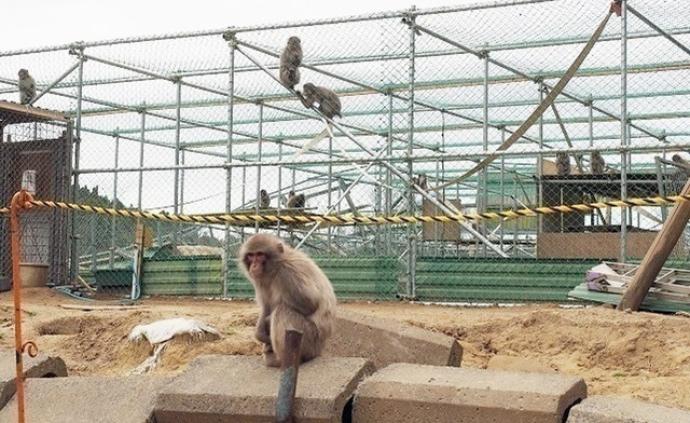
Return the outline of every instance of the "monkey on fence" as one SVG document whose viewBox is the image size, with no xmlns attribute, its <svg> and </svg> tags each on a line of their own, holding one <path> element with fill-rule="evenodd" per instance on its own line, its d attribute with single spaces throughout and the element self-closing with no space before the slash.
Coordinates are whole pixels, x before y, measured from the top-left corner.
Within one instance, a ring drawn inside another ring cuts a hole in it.
<svg viewBox="0 0 690 423">
<path fill-rule="evenodd" d="M 558 176 L 570 176 L 570 161 L 569 157 L 567 153 L 561 153 L 557 153 L 556 160 L 556 167 Z"/>
<path fill-rule="evenodd" d="M 325 116 L 331 119 L 335 116 L 342 117 L 341 112 L 341 103 L 336 93 L 328 88 L 317 86 L 311 83 L 305 83 L 303 87 L 303 95 L 300 95 L 303 105 L 308 108 L 312 107 L 314 103 L 318 103 L 318 110 Z"/>
<path fill-rule="evenodd" d="M 427 190 L 428 186 L 427 182 L 427 178 L 426 174 L 422 173 L 421 173 L 414 177 L 413 176 L 412 182 L 420 187 L 425 190 Z"/>
<path fill-rule="evenodd" d="M 592 174 L 596 175 L 600 175 L 605 173 L 606 164 L 604 159 L 599 151 L 593 151 L 591 154 L 591 166 Z"/>
<path fill-rule="evenodd" d="M 266 209 L 270 208 L 270 197 L 265 189 L 261 189 L 260 192 L 260 206 L 258 206 L 262 209 Z"/>
<path fill-rule="evenodd" d="M 291 36 L 288 40 L 287 44 L 280 56 L 279 78 L 284 85 L 292 89 L 300 82 L 300 74 L 299 67 L 301 63 L 303 55 L 301 44 L 301 40 L 295 36 Z"/>
<path fill-rule="evenodd" d="M 18 72 L 18 78 L 19 76 L 18 85 L 20 101 L 20 104 L 28 104 L 35 98 L 36 94 L 36 87 L 35 82 L 33 78 L 29 73 L 27 69 L 20 69 Z"/>
<path fill-rule="evenodd" d="M 304 194 L 297 194 L 293 191 L 290 191 L 288 195 L 287 207 L 290 208 L 303 208 L 305 207 L 306 199 Z"/>
<path fill-rule="evenodd" d="M 286 329 L 302 331 L 301 362 L 308 361 L 320 355 L 333 330 L 336 300 L 332 285 L 327 277 L 314 261 L 301 251 L 295 250 L 284 243 L 278 237 L 267 234 L 256 234 L 249 238 L 240 248 L 239 263 L 242 271 L 254 286 L 257 303 L 260 307 L 260 315 L 257 322 L 255 336 L 263 345 L 264 360 L 267 366 L 279 367 L 281 363 L 280 359 L 283 355 Z"/>
</svg>

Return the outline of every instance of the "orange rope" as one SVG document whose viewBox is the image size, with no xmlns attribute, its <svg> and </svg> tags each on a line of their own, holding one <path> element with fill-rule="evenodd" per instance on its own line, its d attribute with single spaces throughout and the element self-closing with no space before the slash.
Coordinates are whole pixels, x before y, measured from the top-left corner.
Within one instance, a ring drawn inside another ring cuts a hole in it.
<svg viewBox="0 0 690 423">
<path fill-rule="evenodd" d="M 29 341 L 23 344 L 22 337 L 21 294 L 20 265 L 20 229 L 19 212 L 23 209 L 32 207 L 29 201 L 33 201 L 33 197 L 27 192 L 22 190 L 13 196 L 10 209 L 11 257 L 12 255 L 12 282 L 14 298 L 15 342 L 16 376 L 15 380 L 18 410 L 17 419 L 18 423 L 25 423 L 25 402 L 24 387 L 25 377 L 23 369 L 23 354 L 26 349 L 31 357 L 35 356 L 38 352 L 35 342 Z"/>
</svg>

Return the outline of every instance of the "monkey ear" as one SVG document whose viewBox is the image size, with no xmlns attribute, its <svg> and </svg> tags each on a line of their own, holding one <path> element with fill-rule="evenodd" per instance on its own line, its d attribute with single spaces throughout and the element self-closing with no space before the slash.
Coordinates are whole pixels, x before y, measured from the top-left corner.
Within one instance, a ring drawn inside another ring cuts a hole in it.
<svg viewBox="0 0 690 423">
<path fill-rule="evenodd" d="M 279 242 L 276 247 L 277 251 L 282 254 L 283 252 L 284 254 L 284 249 L 283 244 Z"/>
</svg>

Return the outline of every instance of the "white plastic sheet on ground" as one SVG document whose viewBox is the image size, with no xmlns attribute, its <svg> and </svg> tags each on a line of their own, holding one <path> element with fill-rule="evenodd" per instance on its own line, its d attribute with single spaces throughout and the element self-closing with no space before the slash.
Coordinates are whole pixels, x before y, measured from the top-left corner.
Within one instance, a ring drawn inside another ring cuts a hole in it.
<svg viewBox="0 0 690 423">
<path fill-rule="evenodd" d="M 139 374 L 146 373 L 155 368 L 159 360 L 169 341 L 178 336 L 186 335 L 193 339 L 207 340 L 220 338 L 220 333 L 212 327 L 201 322 L 195 320 L 183 318 L 172 318 L 170 319 L 161 320 L 148 324 L 135 326 L 129 334 L 128 339 L 133 342 L 141 342 L 146 340 L 154 347 L 153 354 L 149 357 L 132 371 L 133 374 Z"/>
</svg>

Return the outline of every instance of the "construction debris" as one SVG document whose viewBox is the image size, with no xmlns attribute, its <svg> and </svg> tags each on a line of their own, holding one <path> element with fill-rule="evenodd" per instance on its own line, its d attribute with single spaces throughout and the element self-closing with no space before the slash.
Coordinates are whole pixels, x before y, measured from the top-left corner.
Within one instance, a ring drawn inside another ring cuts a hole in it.
<svg viewBox="0 0 690 423">
<path fill-rule="evenodd" d="M 634 277 L 640 266 L 636 264 L 632 264 L 612 262 L 603 262 L 586 272 L 586 281 L 571 291 L 568 296 L 575 298 L 595 302 L 613 304 L 618 304 Z M 686 270 L 669 268 L 662 268 L 652 285 L 651 289 L 642 304 L 641 308 L 649 311 L 668 312 L 676 313 L 680 311 L 690 311 L 690 271 Z"/>
</svg>

